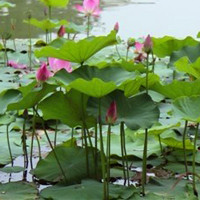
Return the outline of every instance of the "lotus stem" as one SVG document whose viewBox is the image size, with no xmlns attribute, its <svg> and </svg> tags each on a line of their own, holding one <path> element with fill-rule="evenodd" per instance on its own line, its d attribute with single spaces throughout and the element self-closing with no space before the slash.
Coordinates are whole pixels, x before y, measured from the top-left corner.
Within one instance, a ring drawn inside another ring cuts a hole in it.
<svg viewBox="0 0 200 200">
<path fill-rule="evenodd" d="M 22 137 L 23 150 L 24 156 L 24 168 L 27 169 L 28 167 L 28 155 L 26 143 L 26 129 L 25 131 L 26 127 L 26 118 L 25 116 L 23 124 Z"/>
<path fill-rule="evenodd" d="M 57 143 L 57 139 L 58 127 L 58 120 L 56 120 L 55 132 L 54 139 L 54 148 L 55 148 Z"/>
<path fill-rule="evenodd" d="M 163 149 L 161 140 L 161 136 L 159 134 L 158 137 L 160 147 L 161 155 L 163 154 Z"/>
<path fill-rule="evenodd" d="M 185 122 L 183 134 L 182 143 L 183 145 L 184 159 L 185 168 L 187 180 L 189 180 L 188 171 L 187 157 L 186 152 L 186 142 L 185 144 L 187 129 L 188 121 L 186 120 Z"/>
<path fill-rule="evenodd" d="M 29 31 L 28 29 L 29 33 L 29 48 L 28 52 L 29 60 L 29 67 L 31 71 L 32 68 L 32 40 L 31 33 L 31 29 L 30 18 L 29 20 Z"/>
<path fill-rule="evenodd" d="M 106 151 L 107 157 L 107 180 L 106 178 L 107 182 L 107 199 L 109 199 L 109 190 L 110 174 L 110 156 L 111 152 L 110 154 L 111 148 L 111 124 L 108 125 L 107 138 L 107 153 Z"/>
<path fill-rule="evenodd" d="M 32 127 L 32 133 L 31 140 L 30 155 L 30 161 L 31 169 L 33 169 L 33 159 L 32 161 L 33 155 L 33 146 L 34 142 L 35 130 L 35 113 L 33 109 Z"/>
<path fill-rule="evenodd" d="M 87 18 L 87 37 L 91 36 L 90 35 L 90 15 L 88 15 Z"/>
<path fill-rule="evenodd" d="M 103 181 L 103 190 L 104 198 L 102 199 L 107 200 L 106 197 L 107 199 L 107 185 L 106 181 L 105 166 L 104 148 L 103 141 L 102 125 L 101 118 L 101 99 L 99 99 L 98 109 L 99 111 L 98 110 L 99 120 L 98 118 L 99 124 L 99 130 L 100 140 L 100 144 L 101 160 L 102 169 Z"/>
<path fill-rule="evenodd" d="M 97 121 L 95 124 L 95 171 L 96 177 L 97 179 L 97 175 L 98 161 L 97 163 L 98 159 L 98 145 L 97 147 L 98 143 L 97 144 L 98 140 L 98 132 Z"/>
<path fill-rule="evenodd" d="M 147 173 L 146 175 L 147 169 L 147 156 L 148 140 L 148 129 L 145 129 L 145 135 L 144 146 L 143 155 L 143 159 L 142 174 L 142 195 L 145 196 L 145 186 L 147 178 Z"/>
<path fill-rule="evenodd" d="M 130 47 L 127 47 L 126 56 L 126 62 L 128 60 L 129 48 Z"/>
<path fill-rule="evenodd" d="M 9 136 L 9 123 L 6 127 L 7 141 L 9 153 L 11 162 L 11 166 L 13 167 L 13 158 L 11 148 Z"/>
<path fill-rule="evenodd" d="M 127 175 L 126 175 L 128 182 L 128 187 L 130 185 L 129 180 L 129 169 L 128 160 L 126 148 L 125 132 L 124 126 L 124 122 L 121 122 L 122 130 L 122 138 L 123 142 L 122 140 L 124 152 L 125 162 Z"/>
<path fill-rule="evenodd" d="M 63 176 L 66 183 L 67 183 L 67 179 L 65 173 L 59 160 L 56 152 L 54 149 L 49 137 L 45 127 L 44 121 L 43 119 L 39 114 L 35 108 L 34 109 L 34 110 L 39 118 L 40 118 L 42 122 L 42 126 L 46 137 L 51 148 L 57 163 Z"/>
<path fill-rule="evenodd" d="M 124 122 L 121 122 L 120 125 L 120 136 L 121 148 L 122 162 L 123 173 L 124 179 L 124 185 L 126 185 L 126 180 L 127 180 L 125 168 L 124 152 L 123 143 L 123 124 L 122 123 Z"/>
<path fill-rule="evenodd" d="M 149 79 L 148 81 L 149 75 L 149 54 L 147 54 L 146 63 L 146 93 L 148 94 L 149 87 L 148 83 Z"/>
<path fill-rule="evenodd" d="M 199 123 L 197 123 L 196 128 L 194 140 L 193 155 L 193 160 L 192 164 L 193 168 L 193 188 L 194 196 L 195 194 L 198 198 L 198 192 L 196 188 L 196 183 L 195 178 L 196 180 L 195 176 L 196 172 L 196 146 L 197 142 L 198 134 Z"/>
<path fill-rule="evenodd" d="M 119 46 L 115 45 L 116 51 L 119 57 L 120 60 L 122 58 L 119 52 L 118 47 Z"/>
</svg>

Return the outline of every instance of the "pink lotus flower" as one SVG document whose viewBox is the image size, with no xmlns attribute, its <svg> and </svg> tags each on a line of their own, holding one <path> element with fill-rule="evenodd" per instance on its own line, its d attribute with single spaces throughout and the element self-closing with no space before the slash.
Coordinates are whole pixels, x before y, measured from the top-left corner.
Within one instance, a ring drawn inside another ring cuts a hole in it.
<svg viewBox="0 0 200 200">
<path fill-rule="evenodd" d="M 78 11 L 84 14 L 86 15 L 84 16 L 92 16 L 90 15 L 97 17 L 99 16 L 100 12 L 99 4 L 99 0 L 84 0 L 83 3 L 82 7 L 80 4 L 76 4 L 75 7 Z"/>
<path fill-rule="evenodd" d="M 19 69 L 27 69 L 27 65 L 24 64 L 20 64 L 12 60 L 9 60 L 7 64 L 7 66 L 14 67 L 12 68 Z"/>
<path fill-rule="evenodd" d="M 114 124 L 117 119 L 117 110 L 116 103 L 114 100 L 110 105 L 109 109 L 107 111 L 106 118 L 106 122 L 109 124 Z"/>
<path fill-rule="evenodd" d="M 117 21 L 114 27 L 114 29 L 117 33 L 119 30 L 119 23 Z"/>
<path fill-rule="evenodd" d="M 144 43 L 144 48 L 143 46 L 144 51 L 148 54 L 152 51 L 153 46 L 153 42 L 150 35 L 148 35 L 145 40 Z"/>
<path fill-rule="evenodd" d="M 59 29 L 57 33 L 58 37 L 63 37 L 65 33 L 65 27 L 62 25 Z"/>
<path fill-rule="evenodd" d="M 52 71 L 55 73 L 60 70 L 63 69 L 64 69 L 68 72 L 71 73 L 72 71 L 71 63 L 68 61 L 63 60 L 55 58 L 50 57 L 48 60 L 49 61 L 49 65 Z"/>
<path fill-rule="evenodd" d="M 47 80 L 47 79 L 53 75 L 47 68 L 47 65 L 44 61 L 38 70 L 37 70 L 36 74 L 36 78 L 38 82 L 43 82 Z"/>
<path fill-rule="evenodd" d="M 135 42 L 135 53 L 141 53 L 143 49 L 144 45 L 144 44 L 139 42 Z"/>
</svg>

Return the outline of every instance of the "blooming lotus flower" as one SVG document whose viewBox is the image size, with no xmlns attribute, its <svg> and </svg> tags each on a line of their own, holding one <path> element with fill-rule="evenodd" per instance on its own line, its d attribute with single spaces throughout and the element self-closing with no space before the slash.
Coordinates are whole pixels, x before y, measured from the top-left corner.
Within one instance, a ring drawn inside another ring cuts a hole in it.
<svg viewBox="0 0 200 200">
<path fill-rule="evenodd" d="M 117 119 L 117 110 L 116 103 L 114 100 L 110 105 L 109 109 L 107 111 L 106 118 L 106 122 L 109 124 L 114 124 Z"/>
<path fill-rule="evenodd" d="M 92 16 L 90 15 L 97 17 L 99 16 L 100 12 L 99 4 L 99 0 L 84 0 L 83 3 L 82 7 L 80 4 L 76 4 L 75 7 L 78 11 L 84 14 L 86 15 L 84 16 Z"/>
<path fill-rule="evenodd" d="M 7 64 L 7 66 L 14 67 L 12 68 L 19 69 L 27 69 L 27 65 L 24 64 L 20 64 L 12 60 L 9 60 Z"/>
<path fill-rule="evenodd" d="M 144 43 L 144 48 L 143 46 L 144 51 L 148 54 L 152 51 L 153 45 L 153 43 L 150 35 L 148 35 L 145 40 Z"/>
<path fill-rule="evenodd" d="M 49 65 L 53 72 L 55 73 L 60 70 L 63 69 L 64 69 L 68 72 L 71 73 L 72 71 L 71 63 L 68 61 L 63 60 L 55 58 L 50 57 L 48 60 L 49 61 Z"/>
<path fill-rule="evenodd" d="M 114 27 L 114 29 L 117 33 L 119 30 L 119 23 L 117 21 Z"/>
<path fill-rule="evenodd" d="M 36 78 L 38 82 L 43 82 L 47 80 L 48 78 L 52 76 L 52 73 L 47 69 L 47 65 L 44 61 L 38 70 L 37 70 L 36 74 Z"/>
<path fill-rule="evenodd" d="M 57 33 L 58 37 L 63 37 L 65 33 L 65 27 L 62 25 L 59 29 Z"/>
<path fill-rule="evenodd" d="M 135 46 L 134 44 L 135 48 L 135 53 L 141 53 L 143 50 L 144 44 L 139 42 L 135 42 Z"/>
</svg>

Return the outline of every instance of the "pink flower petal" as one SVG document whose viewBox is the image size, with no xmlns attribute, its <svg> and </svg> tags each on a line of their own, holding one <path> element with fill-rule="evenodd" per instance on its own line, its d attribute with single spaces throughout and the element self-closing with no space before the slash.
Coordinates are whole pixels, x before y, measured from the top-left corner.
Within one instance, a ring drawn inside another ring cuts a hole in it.
<svg viewBox="0 0 200 200">
<path fill-rule="evenodd" d="M 84 6 L 82 6 L 78 4 L 76 4 L 75 7 L 79 12 L 84 13 L 85 13 L 85 11 L 83 7 Z"/>
<path fill-rule="evenodd" d="M 83 5 L 83 9 L 84 7 L 85 11 L 92 13 L 93 13 L 96 7 L 98 7 L 98 5 L 96 1 L 94 0 L 84 0 Z"/>
<path fill-rule="evenodd" d="M 96 8 L 92 14 L 93 16 L 98 17 L 99 17 L 101 10 L 98 8 Z"/>
<path fill-rule="evenodd" d="M 142 50 L 144 46 L 144 44 L 139 42 L 135 42 L 135 51 L 138 52 L 142 52 Z"/>
<path fill-rule="evenodd" d="M 36 74 L 36 78 L 38 82 L 43 82 L 47 80 L 47 79 L 53 75 L 47 68 L 47 64 L 43 62 L 39 69 L 37 70 Z"/>
<path fill-rule="evenodd" d="M 7 66 L 14 67 L 12 68 L 19 69 L 27 69 L 27 65 L 24 64 L 20 64 L 12 60 L 9 60 L 7 64 Z"/>
<path fill-rule="evenodd" d="M 68 72 L 70 72 L 68 73 L 72 72 L 72 70 L 71 63 L 68 61 L 63 60 L 55 58 L 51 58 L 47 59 L 49 60 L 49 65 L 52 70 L 54 73 L 62 69 L 64 69 Z"/>
</svg>

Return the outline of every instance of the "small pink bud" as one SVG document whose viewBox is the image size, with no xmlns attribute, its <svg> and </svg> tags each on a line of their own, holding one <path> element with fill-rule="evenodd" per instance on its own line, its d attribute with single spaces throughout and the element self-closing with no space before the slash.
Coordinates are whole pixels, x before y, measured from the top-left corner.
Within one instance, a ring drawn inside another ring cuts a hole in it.
<svg viewBox="0 0 200 200">
<path fill-rule="evenodd" d="M 148 53 L 147 54 L 151 53 L 153 47 L 153 43 L 150 35 L 148 35 L 145 40 L 144 43 L 144 52 Z"/>
<path fill-rule="evenodd" d="M 117 21 L 114 27 L 114 29 L 117 33 L 119 30 L 119 23 Z"/>
<path fill-rule="evenodd" d="M 36 78 L 38 82 L 43 82 L 47 80 L 48 78 L 52 76 L 52 73 L 47 69 L 47 65 L 44 61 L 38 70 L 37 70 L 36 74 Z"/>
<path fill-rule="evenodd" d="M 106 122 L 109 124 L 114 124 L 117 119 L 117 108 L 116 103 L 114 100 L 110 105 L 109 109 L 107 111 L 106 118 Z"/>
<path fill-rule="evenodd" d="M 65 33 L 65 27 L 62 25 L 59 29 L 57 33 L 58 37 L 63 37 Z"/>
</svg>

